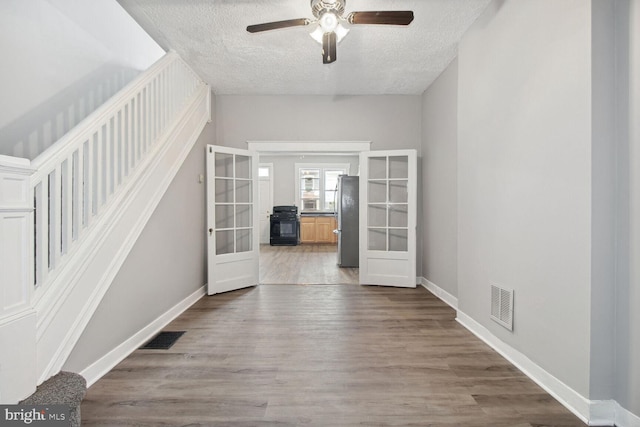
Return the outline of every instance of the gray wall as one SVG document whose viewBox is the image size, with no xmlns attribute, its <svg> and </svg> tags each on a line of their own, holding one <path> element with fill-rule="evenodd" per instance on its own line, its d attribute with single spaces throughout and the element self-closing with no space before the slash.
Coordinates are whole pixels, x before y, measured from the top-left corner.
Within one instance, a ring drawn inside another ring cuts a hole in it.
<svg viewBox="0 0 640 427">
<path fill-rule="evenodd" d="M 496 336 L 584 396 L 589 396 L 591 213 L 591 61 L 590 3 L 579 0 L 554 0 L 494 2 L 465 35 L 459 47 L 458 126 L 458 293 L 460 310 L 487 328 Z M 493 283 L 515 290 L 514 332 L 510 332 L 490 320 L 490 287 Z"/>
<path fill-rule="evenodd" d="M 208 124 L 201 135 L 148 222 L 83 333 L 63 369 L 79 372 L 86 368 L 135 334 L 206 283 L 207 262 L 206 255 L 206 184 L 198 182 L 199 174 L 206 174 L 205 145 L 214 143 L 215 124 Z"/>
<path fill-rule="evenodd" d="M 0 72 L 0 154 L 33 159 L 135 77 L 165 53 L 115 1 L 75 2 L 64 0 L 3 0 L 0 4 L 0 49 L 5 57 Z"/>
<path fill-rule="evenodd" d="M 314 163 L 341 164 L 346 163 L 350 164 L 350 170 L 349 174 L 354 175 L 358 173 L 359 156 L 331 156 L 309 155 L 282 155 L 278 156 L 272 155 L 260 155 L 260 163 L 273 163 L 274 167 L 273 177 L 274 189 L 273 205 L 291 205 L 295 204 L 295 179 L 296 176 L 295 163 Z"/>
<path fill-rule="evenodd" d="M 249 96 L 217 95 L 217 139 L 221 145 L 245 149 L 247 140 L 288 141 L 372 141 L 372 150 L 413 148 L 420 150 L 420 96 Z"/>
<path fill-rule="evenodd" d="M 619 9 L 616 14 L 618 27 L 619 58 L 618 91 L 617 115 L 618 121 L 618 175 L 619 189 L 618 193 L 617 276 L 615 329 L 616 333 L 615 365 L 616 375 L 615 399 L 625 408 L 640 417 L 640 221 L 640 119 L 640 39 L 640 0 L 625 1 L 616 2 Z"/>
<path fill-rule="evenodd" d="M 458 65 L 456 58 L 449 66 L 425 92 L 422 98 L 422 204 L 423 213 L 421 216 L 423 228 L 421 233 L 423 243 L 422 276 L 450 294 L 457 297 L 457 185 L 457 103 Z"/>
</svg>

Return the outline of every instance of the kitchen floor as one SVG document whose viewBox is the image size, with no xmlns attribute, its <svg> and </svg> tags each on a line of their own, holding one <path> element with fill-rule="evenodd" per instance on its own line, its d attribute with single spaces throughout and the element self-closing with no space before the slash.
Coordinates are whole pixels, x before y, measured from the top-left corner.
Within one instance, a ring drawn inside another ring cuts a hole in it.
<svg viewBox="0 0 640 427">
<path fill-rule="evenodd" d="M 296 246 L 271 246 L 263 243 L 260 247 L 260 284 L 358 284 L 358 268 L 339 268 L 336 263 L 337 259 L 337 245 L 325 244 L 303 244 Z"/>
</svg>

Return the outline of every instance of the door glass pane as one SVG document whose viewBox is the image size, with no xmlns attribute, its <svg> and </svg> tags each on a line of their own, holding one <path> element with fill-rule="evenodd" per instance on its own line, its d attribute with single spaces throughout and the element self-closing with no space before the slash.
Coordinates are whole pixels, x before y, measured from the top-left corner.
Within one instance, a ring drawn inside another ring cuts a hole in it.
<svg viewBox="0 0 640 427">
<path fill-rule="evenodd" d="M 408 200 L 408 192 L 407 188 L 408 182 L 406 181 L 389 181 L 389 201 L 393 203 L 406 203 Z"/>
<path fill-rule="evenodd" d="M 236 227 L 252 227 L 252 212 L 251 205 L 236 205 Z"/>
<path fill-rule="evenodd" d="M 234 230 L 225 230 L 223 231 L 216 231 L 216 254 L 219 255 L 233 253 L 234 251 Z"/>
<path fill-rule="evenodd" d="M 233 203 L 233 181 L 229 179 L 215 179 L 215 203 Z"/>
<path fill-rule="evenodd" d="M 389 159 L 389 178 L 408 178 L 408 156 L 390 156 Z"/>
<path fill-rule="evenodd" d="M 369 160 L 369 179 L 387 179 L 387 161 L 386 157 L 370 157 Z"/>
<path fill-rule="evenodd" d="M 247 156 L 240 155 L 236 155 L 236 170 L 235 177 L 238 178 L 251 179 L 251 157 Z"/>
<path fill-rule="evenodd" d="M 252 192 L 251 190 L 252 186 L 252 182 L 248 180 L 236 180 L 236 203 L 252 203 Z"/>
<path fill-rule="evenodd" d="M 387 203 L 387 181 L 369 181 L 368 190 L 368 198 L 369 202 L 374 203 Z"/>
<path fill-rule="evenodd" d="M 407 205 L 393 205 L 389 207 L 389 227 L 408 227 L 408 216 Z"/>
<path fill-rule="evenodd" d="M 408 230 L 404 229 L 389 229 L 389 251 L 397 251 L 406 252 L 408 247 Z"/>
<path fill-rule="evenodd" d="M 234 210 L 233 205 L 215 205 L 215 229 L 226 229 L 234 227 Z"/>
<path fill-rule="evenodd" d="M 270 168 L 268 167 L 259 167 L 258 172 L 258 176 L 261 178 L 268 178 L 269 176 Z"/>
<path fill-rule="evenodd" d="M 215 153 L 215 177 L 233 177 L 233 154 Z"/>
<path fill-rule="evenodd" d="M 379 229 L 375 229 L 369 228 L 368 231 L 368 249 L 371 250 L 386 251 L 386 228 Z"/>
<path fill-rule="evenodd" d="M 376 227 L 387 227 L 387 216 L 386 218 L 387 212 L 386 205 L 368 205 L 368 222 L 369 226 Z"/>
<path fill-rule="evenodd" d="M 236 231 L 236 252 L 247 252 L 252 250 L 252 238 L 251 240 L 252 233 L 252 229 L 241 229 Z"/>
</svg>

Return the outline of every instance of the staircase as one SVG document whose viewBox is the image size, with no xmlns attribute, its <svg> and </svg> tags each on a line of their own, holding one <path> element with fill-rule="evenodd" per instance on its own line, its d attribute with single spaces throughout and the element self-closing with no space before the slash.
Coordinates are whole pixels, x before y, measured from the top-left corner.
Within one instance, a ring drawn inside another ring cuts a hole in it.
<svg viewBox="0 0 640 427">
<path fill-rule="evenodd" d="M 210 90 L 176 53 L 170 52 L 86 118 L 54 144 L 33 160 L 0 155 L 0 338 L 4 346 L 0 351 L 0 403 L 15 403 L 33 393 L 37 385 L 58 373 L 155 208 L 210 117 Z"/>
</svg>

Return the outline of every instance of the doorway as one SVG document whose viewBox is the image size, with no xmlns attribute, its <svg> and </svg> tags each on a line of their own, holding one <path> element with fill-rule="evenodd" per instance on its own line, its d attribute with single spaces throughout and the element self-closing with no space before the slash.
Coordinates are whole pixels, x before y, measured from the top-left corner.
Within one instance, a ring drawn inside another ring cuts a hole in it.
<svg viewBox="0 0 640 427">
<path fill-rule="evenodd" d="M 261 238 L 260 253 L 260 284 L 358 284 L 358 268 L 340 268 L 337 264 L 337 244 L 307 243 L 296 246 L 270 246 L 265 235 Z M 271 210 L 273 205 L 296 205 L 295 166 L 296 162 L 308 163 L 322 157 L 324 163 L 333 164 L 342 157 L 358 157 L 361 151 L 369 151 L 370 142 L 323 142 L 319 143 L 309 142 L 302 143 L 276 142 L 248 142 L 249 149 L 258 152 L 260 159 L 260 166 L 271 164 L 271 181 L 274 186 L 271 203 L 260 200 L 260 222 L 267 219 L 266 210 Z M 288 157 L 290 166 L 283 167 L 283 162 L 275 162 L 271 156 Z M 359 169 L 357 161 L 351 166 L 350 175 L 358 174 Z M 266 184 L 260 183 L 261 188 L 260 195 L 265 194 L 265 201 L 267 191 L 262 189 Z"/>
<path fill-rule="evenodd" d="M 260 230 L 260 243 L 261 245 L 269 243 L 270 235 L 270 216 L 272 212 L 274 187 L 273 184 L 273 163 L 260 163 L 258 170 L 259 188 Z"/>
</svg>

